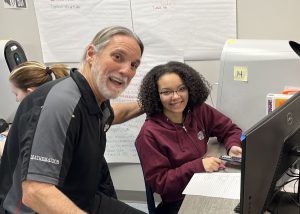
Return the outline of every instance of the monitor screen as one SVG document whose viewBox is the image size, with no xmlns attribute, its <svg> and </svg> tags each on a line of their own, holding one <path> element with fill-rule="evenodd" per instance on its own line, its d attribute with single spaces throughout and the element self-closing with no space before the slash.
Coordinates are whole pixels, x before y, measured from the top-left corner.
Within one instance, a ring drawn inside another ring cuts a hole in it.
<svg viewBox="0 0 300 214">
<path fill-rule="evenodd" d="M 294 213 L 295 208 L 299 214 L 298 194 L 293 193 L 289 193 L 282 191 L 281 185 L 287 182 L 290 177 L 294 175 L 293 169 L 296 161 L 298 160 L 300 151 L 300 91 L 294 95 L 280 107 L 276 109 L 257 123 L 246 132 L 242 145 L 243 149 L 241 171 L 241 185 L 240 208 L 240 213 L 255 214 L 263 213 L 267 210 L 276 209 L 276 214 L 280 210 L 286 210 L 281 213 Z M 278 203 L 278 200 L 283 202 L 282 198 L 286 198 L 287 204 Z"/>
</svg>

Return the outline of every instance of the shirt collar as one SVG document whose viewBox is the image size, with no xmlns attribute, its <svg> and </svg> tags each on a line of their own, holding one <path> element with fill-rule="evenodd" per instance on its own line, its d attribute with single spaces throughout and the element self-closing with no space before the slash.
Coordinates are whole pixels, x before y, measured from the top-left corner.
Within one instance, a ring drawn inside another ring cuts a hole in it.
<svg viewBox="0 0 300 214">
<path fill-rule="evenodd" d="M 89 84 L 82 74 L 80 72 L 79 73 L 77 68 L 72 68 L 70 72 L 70 75 L 77 85 L 82 95 L 83 99 L 87 106 L 90 114 L 99 114 L 101 113 L 101 109 L 100 109 L 96 100 L 96 98 Z"/>
</svg>

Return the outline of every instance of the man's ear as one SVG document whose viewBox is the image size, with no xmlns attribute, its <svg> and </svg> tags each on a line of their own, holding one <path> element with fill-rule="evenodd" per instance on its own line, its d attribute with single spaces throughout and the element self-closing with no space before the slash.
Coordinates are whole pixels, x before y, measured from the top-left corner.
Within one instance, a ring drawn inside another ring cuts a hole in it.
<svg viewBox="0 0 300 214">
<path fill-rule="evenodd" d="M 93 45 L 91 44 L 87 47 L 86 56 L 86 60 L 89 64 L 90 63 L 93 61 L 95 54 L 95 49 Z"/>
</svg>

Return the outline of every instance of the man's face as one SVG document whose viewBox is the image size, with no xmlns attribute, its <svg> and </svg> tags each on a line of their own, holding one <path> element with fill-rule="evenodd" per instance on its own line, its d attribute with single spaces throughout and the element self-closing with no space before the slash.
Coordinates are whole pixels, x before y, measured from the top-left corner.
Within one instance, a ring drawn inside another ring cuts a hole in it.
<svg viewBox="0 0 300 214">
<path fill-rule="evenodd" d="M 115 98 L 121 94 L 126 88 L 135 74 L 136 70 L 140 63 L 141 55 L 141 51 L 139 46 L 135 39 L 124 35 L 117 35 L 112 37 L 110 41 L 106 47 L 105 47 L 95 56 L 91 66 L 92 76 L 96 84 L 97 89 L 100 94 L 104 99 L 108 99 Z"/>
</svg>

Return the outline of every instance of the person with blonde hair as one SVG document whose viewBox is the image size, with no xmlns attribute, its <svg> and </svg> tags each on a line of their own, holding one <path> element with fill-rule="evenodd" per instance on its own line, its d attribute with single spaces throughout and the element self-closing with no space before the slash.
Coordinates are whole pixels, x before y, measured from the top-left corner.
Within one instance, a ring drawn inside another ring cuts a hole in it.
<svg viewBox="0 0 300 214">
<path fill-rule="evenodd" d="M 48 67 L 43 64 L 36 61 L 27 61 L 17 66 L 11 73 L 9 77 L 12 92 L 16 95 L 16 101 L 21 102 L 24 98 L 27 95 L 38 87 L 42 85 L 47 82 L 64 77 L 69 76 L 69 69 L 66 65 L 62 64 L 55 64 Z"/>
<path fill-rule="evenodd" d="M 69 69 L 66 65 L 62 64 L 54 64 L 49 67 L 40 62 L 34 61 L 28 61 L 21 64 L 14 68 L 9 76 L 9 80 L 11 88 L 11 91 L 15 94 L 16 98 L 16 102 L 20 102 L 30 93 L 43 84 L 53 80 L 65 77 L 69 75 Z M 7 135 L 8 133 L 8 129 L 1 133 L 0 140 L 0 158 L 2 155 Z"/>
</svg>

